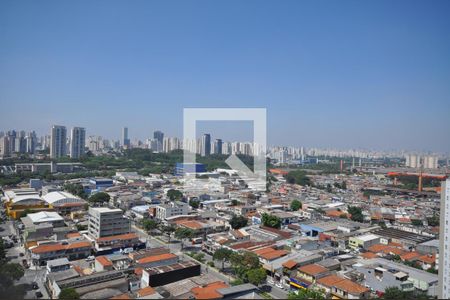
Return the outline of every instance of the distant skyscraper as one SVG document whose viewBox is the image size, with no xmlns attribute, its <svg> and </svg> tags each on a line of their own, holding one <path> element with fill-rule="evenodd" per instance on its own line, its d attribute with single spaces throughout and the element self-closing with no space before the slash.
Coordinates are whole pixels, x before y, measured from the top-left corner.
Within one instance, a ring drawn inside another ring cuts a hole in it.
<svg viewBox="0 0 450 300">
<path fill-rule="evenodd" d="M 122 130 L 122 147 L 126 148 L 130 147 L 130 140 L 128 136 L 128 129 L 127 127 L 123 127 Z"/>
<path fill-rule="evenodd" d="M 210 134 L 203 134 L 201 144 L 201 156 L 207 156 L 211 154 L 211 139 Z"/>
<path fill-rule="evenodd" d="M 0 138 L 0 157 L 8 157 L 10 154 L 10 147 L 9 145 L 10 141 L 10 137 L 6 135 Z"/>
<path fill-rule="evenodd" d="M 442 183 L 441 195 L 440 216 L 440 232 L 439 236 L 440 240 L 439 255 L 439 286 L 438 299 L 450 299 L 450 225 L 449 227 L 450 219 L 450 179 L 448 179 Z"/>
<path fill-rule="evenodd" d="M 75 127 L 71 129 L 70 146 L 70 158 L 77 159 L 81 158 L 85 153 L 85 129 L 80 127 Z"/>
<path fill-rule="evenodd" d="M 154 131 L 153 137 L 157 142 L 156 152 L 157 151 L 162 151 L 163 146 L 164 134 L 162 131 Z"/>
<path fill-rule="evenodd" d="M 53 158 L 57 158 L 61 157 L 66 156 L 67 153 L 66 148 L 66 140 L 67 134 L 66 127 L 64 126 L 53 125 L 51 130 L 50 153 L 50 157 Z"/>
<path fill-rule="evenodd" d="M 25 144 L 26 152 L 32 154 L 35 152 L 37 140 L 36 134 L 34 131 L 28 133 L 25 138 Z"/>
<path fill-rule="evenodd" d="M 214 145 L 214 153 L 217 154 L 222 154 L 222 149 L 223 143 L 221 139 L 216 139 Z"/>
</svg>

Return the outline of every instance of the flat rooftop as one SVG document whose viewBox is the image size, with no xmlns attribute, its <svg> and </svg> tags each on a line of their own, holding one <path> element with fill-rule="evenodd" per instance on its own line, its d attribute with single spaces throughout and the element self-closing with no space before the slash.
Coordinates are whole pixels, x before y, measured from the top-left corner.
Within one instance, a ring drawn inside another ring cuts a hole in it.
<svg viewBox="0 0 450 300">
<path fill-rule="evenodd" d="M 393 228 L 388 228 L 384 229 L 381 229 L 373 231 L 372 233 L 381 236 L 390 238 L 399 239 L 416 243 L 421 243 L 429 241 L 435 239 L 432 237 L 418 234 Z"/>
</svg>

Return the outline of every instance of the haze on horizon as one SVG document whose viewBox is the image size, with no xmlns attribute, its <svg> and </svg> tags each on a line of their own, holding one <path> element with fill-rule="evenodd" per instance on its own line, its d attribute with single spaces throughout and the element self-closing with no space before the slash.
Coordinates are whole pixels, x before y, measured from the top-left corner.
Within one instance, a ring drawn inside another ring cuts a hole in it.
<svg viewBox="0 0 450 300">
<path fill-rule="evenodd" d="M 0 104 L 2 114 L 0 129 L 36 130 L 40 134 L 49 133 L 51 124 L 86 127 L 88 135 L 100 135 L 110 138 L 119 138 L 121 127 L 128 126 L 131 138 L 150 138 L 154 130 L 160 129 L 168 136 L 181 136 L 183 107 L 266 107 L 268 116 L 268 144 L 316 147 L 428 150 L 450 153 L 450 17 L 450 1 L 418 1 L 263 1 L 182 1 L 176 2 L 130 1 L 32 1 L 28 2 L 2 1 L 0 5 Z M 233 129 L 238 141 L 249 130 Z M 229 134 L 220 126 L 213 127 L 220 134 Z"/>
</svg>

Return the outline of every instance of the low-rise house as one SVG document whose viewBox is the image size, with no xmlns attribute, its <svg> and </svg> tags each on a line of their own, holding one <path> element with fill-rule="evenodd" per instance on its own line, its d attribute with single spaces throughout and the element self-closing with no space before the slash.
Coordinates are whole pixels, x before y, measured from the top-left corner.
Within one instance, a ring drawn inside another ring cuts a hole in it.
<svg viewBox="0 0 450 300">
<path fill-rule="evenodd" d="M 315 283 L 318 279 L 323 277 L 329 274 L 330 272 L 328 269 L 317 264 L 309 264 L 311 265 L 306 265 L 299 268 L 295 277 L 295 278 L 291 278 L 291 286 L 292 284 L 293 279 L 296 279 L 297 282 L 294 281 L 296 284 L 306 288 Z"/>
<path fill-rule="evenodd" d="M 46 270 L 47 268 L 47 274 L 57 272 L 64 271 L 70 269 L 71 265 L 69 261 L 66 257 L 62 258 L 47 261 Z"/>
<path fill-rule="evenodd" d="M 344 279 L 334 283 L 331 288 L 331 294 L 340 298 L 347 299 L 368 299 L 370 295 L 370 290 L 367 288 L 348 279 Z"/>
<path fill-rule="evenodd" d="M 100 272 L 113 270 L 113 263 L 105 256 L 97 256 L 95 259 L 95 264 L 94 262 L 96 272 Z"/>
<path fill-rule="evenodd" d="M 144 244 L 140 241 L 138 236 L 134 233 L 128 233 L 126 234 L 116 235 L 104 237 L 99 238 L 95 240 L 96 246 L 96 251 L 127 248 L 137 248 Z"/>
<path fill-rule="evenodd" d="M 88 257 L 91 253 L 92 249 L 92 244 L 87 241 L 80 241 L 82 242 L 67 243 L 63 243 L 43 244 L 30 248 L 31 258 L 34 265 L 44 265 L 47 261 L 65 257 L 70 260 L 74 260 Z"/>
</svg>

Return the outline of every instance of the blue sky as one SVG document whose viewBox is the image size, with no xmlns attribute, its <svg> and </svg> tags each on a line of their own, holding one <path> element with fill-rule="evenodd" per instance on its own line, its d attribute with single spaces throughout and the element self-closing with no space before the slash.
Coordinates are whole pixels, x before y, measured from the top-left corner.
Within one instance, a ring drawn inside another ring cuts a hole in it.
<svg viewBox="0 0 450 300">
<path fill-rule="evenodd" d="M 161 129 L 168 135 L 182 135 L 182 108 L 187 107 L 266 107 L 268 114 L 268 142 L 272 144 L 349 148 L 408 149 L 450 152 L 450 1 L 139 1 L 0 1 L 0 106 L 3 113 L 0 119 L 0 129 L 36 129 L 38 133 L 47 133 L 52 124 L 85 126 L 89 134 L 98 134 L 112 138 L 119 138 L 121 126 L 128 126 L 131 137 L 146 138 L 156 129 Z M 236 134 L 236 139 L 246 138 L 241 130 L 212 125 L 213 137 Z"/>
</svg>

